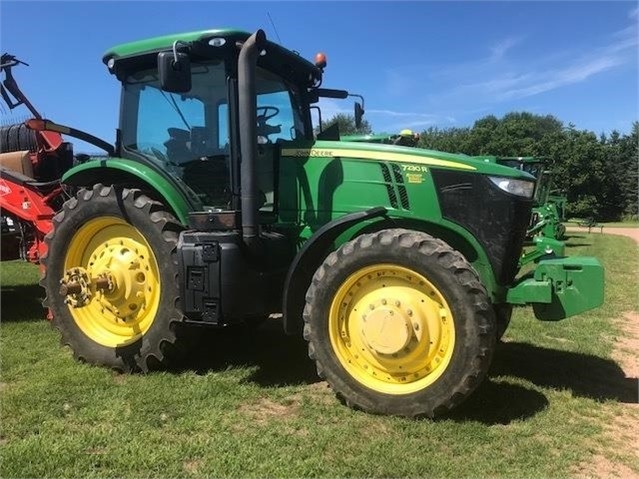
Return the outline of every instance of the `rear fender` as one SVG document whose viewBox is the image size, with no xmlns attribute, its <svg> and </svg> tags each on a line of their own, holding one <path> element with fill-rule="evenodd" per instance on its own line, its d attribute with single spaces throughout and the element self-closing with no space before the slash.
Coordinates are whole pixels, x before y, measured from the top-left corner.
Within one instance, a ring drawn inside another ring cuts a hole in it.
<svg viewBox="0 0 639 479">
<path fill-rule="evenodd" d="M 152 168 L 140 162 L 118 158 L 107 158 L 109 159 L 91 160 L 74 167 L 65 173 L 62 178 L 63 183 L 75 186 L 91 186 L 96 183 L 113 184 L 119 183 L 139 185 L 146 189 L 157 193 L 161 200 L 167 205 L 182 224 L 186 225 L 188 221 L 188 213 L 194 209 L 185 194 L 176 187 L 171 180 Z"/>
</svg>

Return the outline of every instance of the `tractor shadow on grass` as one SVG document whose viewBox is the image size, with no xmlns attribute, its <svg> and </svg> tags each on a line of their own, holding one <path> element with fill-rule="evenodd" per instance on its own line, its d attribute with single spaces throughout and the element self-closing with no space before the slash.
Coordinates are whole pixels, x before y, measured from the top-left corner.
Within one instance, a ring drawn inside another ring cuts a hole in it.
<svg viewBox="0 0 639 479">
<path fill-rule="evenodd" d="M 456 421 L 475 421 L 490 425 L 497 424 L 507 424 L 514 420 L 522 420 L 533 416 L 547 407 L 549 402 L 544 394 L 517 384 L 508 383 L 506 377 L 512 377 L 528 381 L 539 387 L 548 388 L 560 391 L 568 390 L 575 396 L 601 401 L 611 400 L 623 403 L 638 403 L 638 378 L 628 378 L 618 364 L 612 360 L 580 353 L 545 348 L 527 343 L 513 342 L 503 342 L 498 344 L 492 364 L 486 379 L 464 403 L 447 417 Z"/>
<path fill-rule="evenodd" d="M 496 381 L 489 376 L 466 401 L 447 416 L 440 418 L 444 420 L 449 419 L 459 422 L 475 421 L 487 425 L 506 425 L 516 420 L 524 420 L 532 417 L 545 409 L 549 403 L 548 399 L 541 393 L 523 386 L 501 381 Z"/>
<path fill-rule="evenodd" d="M 41 321 L 45 319 L 45 311 L 41 303 L 44 297 L 44 290 L 37 284 L 26 285 L 4 286 L 0 289 L 0 320 L 3 322 L 30 322 Z"/>
<path fill-rule="evenodd" d="M 285 386 L 311 384 L 321 381 L 316 373 L 315 366 L 308 357 L 306 343 L 301 337 L 289 336 L 284 333 L 281 321 L 270 319 L 258 327 L 244 326 L 240 325 L 222 329 L 214 329 L 194 327 L 185 328 L 183 332 L 189 348 L 174 370 L 176 372 L 193 371 L 199 374 L 204 374 L 210 371 L 222 371 L 235 367 L 250 367 L 255 369 L 245 381 L 268 387 L 281 387 Z"/>
<path fill-rule="evenodd" d="M 541 391 L 509 381 L 508 377 L 526 380 L 539 387 L 571 391 L 574 395 L 602 401 L 611 400 L 627 403 L 637 402 L 637 379 L 626 378 L 622 370 L 614 361 L 586 354 L 549 349 L 525 343 L 510 342 L 498 344 L 488 376 L 473 394 L 461 406 L 441 419 L 461 422 L 474 421 L 489 425 L 505 425 L 517 420 L 525 420 L 548 408 L 549 400 Z M 313 363 L 308 359 L 306 343 L 300 338 L 284 335 L 280 320 L 270 320 L 258 328 L 235 327 L 222 330 L 188 328 L 190 346 L 185 358 L 172 371 L 177 374 L 187 371 L 203 374 L 213 371 L 223 371 L 237 367 L 248 367 L 254 370 L 244 381 L 268 388 L 305 385 L 320 382 Z"/>
<path fill-rule="evenodd" d="M 592 246 L 592 242 L 588 240 L 585 236 L 581 235 L 572 234 L 570 235 L 566 235 L 561 241 L 565 242 L 565 248 L 583 247 Z"/>
<path fill-rule="evenodd" d="M 623 403 L 638 403 L 638 379 L 626 377 L 625 373 L 615 361 L 581 353 L 544 348 L 527 343 L 507 342 L 498 345 L 489 376 L 512 376 L 527 380 L 538 386 L 561 390 L 569 390 L 576 396 L 602 401 L 612 400 Z"/>
</svg>

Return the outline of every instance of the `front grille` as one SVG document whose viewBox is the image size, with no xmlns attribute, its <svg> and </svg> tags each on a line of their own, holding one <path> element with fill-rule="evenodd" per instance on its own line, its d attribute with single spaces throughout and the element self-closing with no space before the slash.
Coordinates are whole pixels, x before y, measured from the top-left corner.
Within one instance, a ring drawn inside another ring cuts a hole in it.
<svg viewBox="0 0 639 479">
<path fill-rule="evenodd" d="M 474 235 L 486 251 L 498 283 L 504 285 L 510 284 L 518 272 L 518 263 L 530 219 L 533 201 L 504 192 L 495 185 L 484 174 L 432 169 L 432 174 L 435 184 L 443 217 L 462 226 Z"/>
</svg>

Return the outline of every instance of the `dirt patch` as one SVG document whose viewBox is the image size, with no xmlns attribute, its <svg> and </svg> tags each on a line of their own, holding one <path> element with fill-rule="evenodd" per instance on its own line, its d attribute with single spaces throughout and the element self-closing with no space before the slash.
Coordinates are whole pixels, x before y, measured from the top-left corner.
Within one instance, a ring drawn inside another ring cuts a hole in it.
<svg viewBox="0 0 639 479">
<path fill-rule="evenodd" d="M 297 395 L 298 398 L 302 397 L 306 397 L 310 401 L 319 403 L 324 404 L 332 404 L 336 402 L 335 394 L 326 381 L 323 381 L 312 384 L 305 387 L 303 392 L 299 395 Z"/>
<path fill-rule="evenodd" d="M 296 399 L 292 398 L 286 401 L 286 403 L 279 403 L 265 398 L 255 403 L 249 404 L 243 404 L 239 409 L 240 412 L 249 416 L 258 424 L 262 425 L 266 424 L 275 419 L 279 420 L 297 416 L 299 413 L 300 404 Z"/>
<path fill-rule="evenodd" d="M 113 380 L 116 385 L 123 385 L 128 383 L 128 375 L 116 372 L 113 372 Z"/>
<path fill-rule="evenodd" d="M 639 465 L 639 429 L 637 425 L 639 421 L 639 403 L 625 403 L 619 405 L 620 412 L 616 412 L 614 416 L 607 419 L 602 442 L 594 446 L 595 454 L 585 463 L 579 465 L 574 473 L 578 477 L 619 478 L 639 479 L 639 467 L 631 468 L 626 463 Z M 639 360 L 637 356 L 639 349 L 639 312 L 629 312 L 617 323 L 622 333 L 615 341 L 612 357 L 617 362 L 624 372 L 626 378 L 634 381 L 639 394 Z"/>
<path fill-rule="evenodd" d="M 639 356 L 636 355 L 639 350 L 639 313 L 635 312 L 624 313 L 624 319 L 619 322 L 619 326 L 624 334 L 616 339 L 613 353 L 613 357 L 619 364 L 628 378 L 639 378 Z"/>
<path fill-rule="evenodd" d="M 599 478 L 597 479 L 611 478 L 638 479 L 639 475 L 627 466 L 623 464 L 613 462 L 608 458 L 600 454 L 596 454 L 590 459 L 589 463 L 575 472 L 574 477 L 583 478 Z"/>
<path fill-rule="evenodd" d="M 103 455 L 107 454 L 107 449 L 105 448 L 97 447 L 95 448 L 91 448 L 86 450 L 85 453 L 91 455 Z"/>
<path fill-rule="evenodd" d="M 188 473 L 197 475 L 200 467 L 201 465 L 201 461 L 196 459 L 192 459 L 194 460 L 188 460 L 183 463 L 183 470 Z"/>
</svg>

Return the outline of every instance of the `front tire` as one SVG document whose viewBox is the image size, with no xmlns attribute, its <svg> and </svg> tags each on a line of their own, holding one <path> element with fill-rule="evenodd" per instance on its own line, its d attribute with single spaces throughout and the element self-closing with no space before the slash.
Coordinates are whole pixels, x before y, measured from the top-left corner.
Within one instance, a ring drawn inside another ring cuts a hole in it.
<svg viewBox="0 0 639 479">
<path fill-rule="evenodd" d="M 306 295 L 304 338 L 309 342 L 309 355 L 316 363 L 318 373 L 349 406 L 373 413 L 433 417 L 445 413 L 463 401 L 481 382 L 490 364 L 495 344 L 495 318 L 488 296 L 477 274 L 463 256 L 443 242 L 424 233 L 398 229 L 390 229 L 357 237 L 329 255 L 316 272 Z"/>
<path fill-rule="evenodd" d="M 76 197 L 66 202 L 61 212 L 53 218 L 54 229 L 46 238 L 48 253 L 43 259 L 45 271 L 41 284 L 46 290 L 45 306 L 49 307 L 53 315 L 52 325 L 61 333 L 63 343 L 71 348 L 76 359 L 126 372 L 139 371 L 146 372 L 152 367 L 166 364 L 176 343 L 175 327 L 183 318 L 177 306 L 179 295 L 177 276 L 176 246 L 181 225 L 159 202 L 150 199 L 139 190 L 97 184 L 91 189 L 82 189 Z"/>
</svg>

